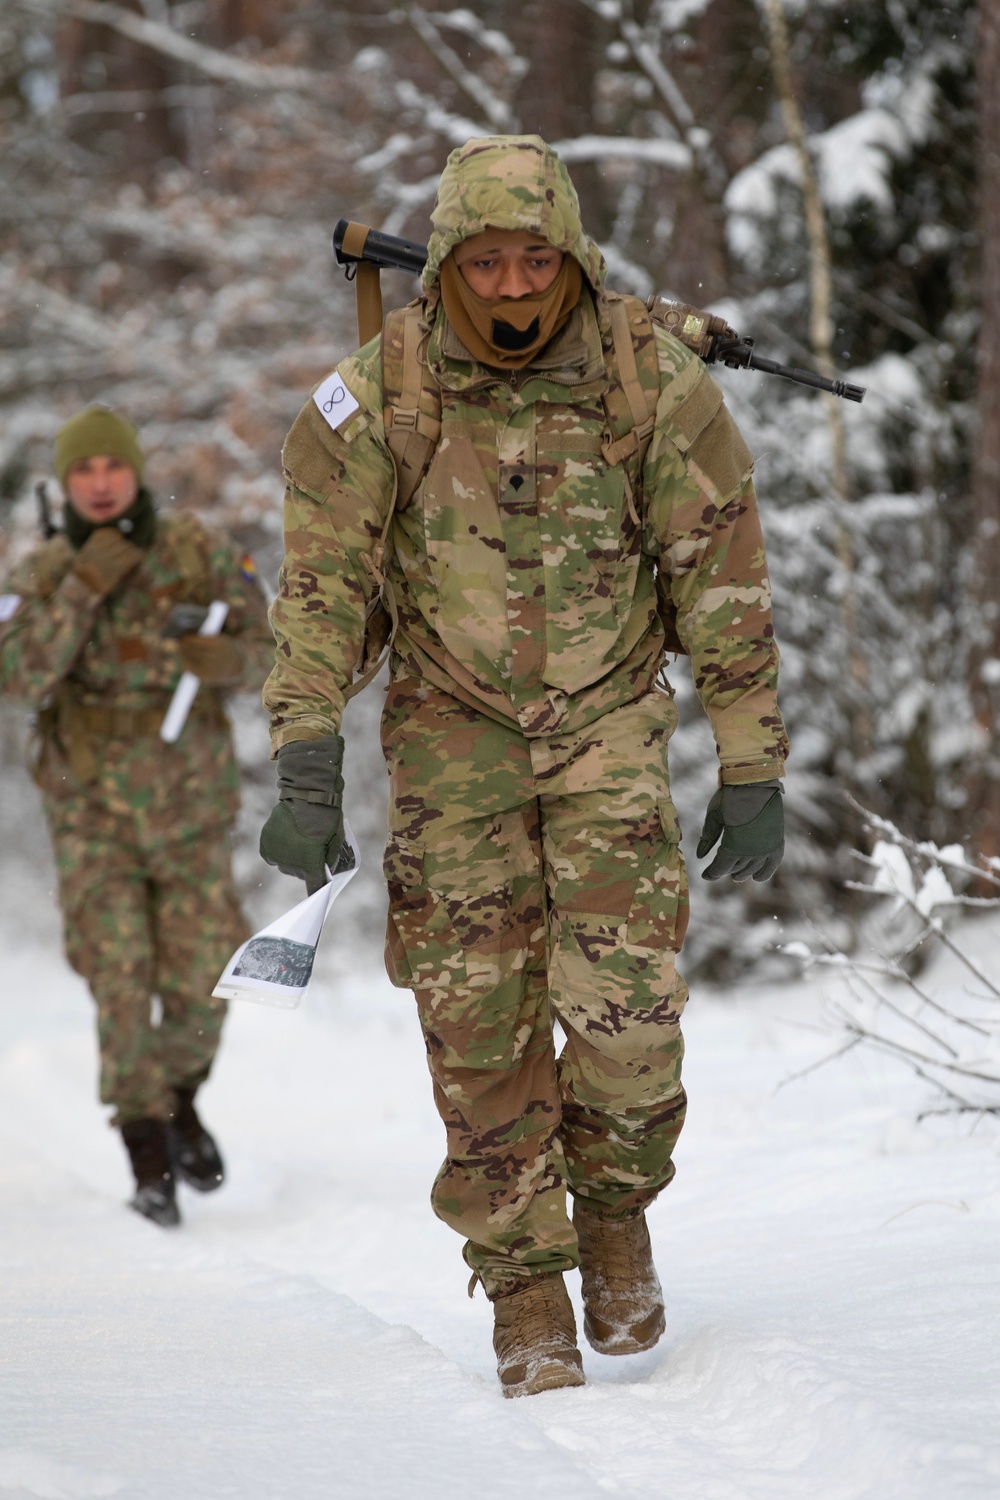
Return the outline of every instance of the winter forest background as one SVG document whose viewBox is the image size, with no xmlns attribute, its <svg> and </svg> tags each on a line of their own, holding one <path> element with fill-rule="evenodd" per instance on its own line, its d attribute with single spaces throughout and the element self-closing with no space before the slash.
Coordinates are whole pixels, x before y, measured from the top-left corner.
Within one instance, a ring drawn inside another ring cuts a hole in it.
<svg viewBox="0 0 1000 1500">
<path fill-rule="evenodd" d="M 475 134 L 535 130 L 558 147 L 580 191 L 586 224 L 609 259 L 611 285 L 646 296 L 654 290 L 719 311 L 771 358 L 837 372 L 869 389 L 863 406 L 833 402 L 775 378 L 724 370 L 719 378 L 756 455 L 784 664 L 782 700 L 791 735 L 789 856 L 772 887 L 698 892 L 688 965 L 718 978 L 751 961 L 767 973 L 778 916 L 786 936 L 814 922 L 848 945 L 859 919 L 843 886 L 861 827 L 846 793 L 915 837 L 1000 855 L 1000 768 L 994 714 L 1000 679 L 996 574 L 1000 565 L 1000 6 L 987 0 L 675 0 L 483 0 L 460 7 L 246 0 L 4 0 L 0 31 L 0 571 L 36 541 L 35 484 L 49 473 L 52 434 L 82 403 L 100 399 L 124 410 L 144 434 L 151 486 L 163 504 L 192 508 L 233 531 L 272 588 L 280 553 L 280 443 L 307 391 L 355 344 L 354 293 L 332 261 L 330 231 L 342 215 L 423 241 L 437 178 L 448 150 Z M 385 779 L 374 741 L 381 694 L 373 689 L 355 704 L 349 799 L 370 870 L 344 900 L 347 929 L 375 951 L 383 923 L 377 868 Z M 23 712 L 0 707 L 3 890 L 47 894 L 49 880 L 39 812 L 22 769 Z M 670 672 L 683 701 L 673 758 L 675 793 L 687 832 L 696 831 L 715 780 L 710 740 L 681 662 Z M 240 870 L 251 895 L 263 879 L 254 844 L 273 786 L 261 712 L 247 701 L 236 710 L 247 788 Z M 385 273 L 386 301 L 414 294 L 407 276 Z"/>
</svg>

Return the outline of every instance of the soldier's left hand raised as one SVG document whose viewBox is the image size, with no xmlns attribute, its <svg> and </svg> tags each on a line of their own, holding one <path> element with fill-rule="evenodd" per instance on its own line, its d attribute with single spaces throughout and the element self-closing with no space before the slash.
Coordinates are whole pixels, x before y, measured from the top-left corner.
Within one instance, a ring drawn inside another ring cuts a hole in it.
<svg viewBox="0 0 1000 1500">
<path fill-rule="evenodd" d="M 784 852 L 783 794 L 778 779 L 755 784 L 723 785 L 710 800 L 697 851 L 698 858 L 704 857 L 721 837 L 722 842 L 713 862 L 702 874 L 704 879 L 715 880 L 729 873 L 735 881 L 766 881 L 775 874 Z"/>
</svg>

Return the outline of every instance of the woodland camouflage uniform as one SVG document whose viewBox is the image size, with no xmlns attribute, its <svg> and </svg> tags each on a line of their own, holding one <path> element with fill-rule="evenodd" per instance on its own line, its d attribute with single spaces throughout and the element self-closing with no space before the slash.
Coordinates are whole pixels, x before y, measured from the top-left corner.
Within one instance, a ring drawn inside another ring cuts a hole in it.
<svg viewBox="0 0 1000 1500">
<path fill-rule="evenodd" d="M 154 540 L 138 566 L 102 601 L 72 570 L 74 552 L 64 535 L 57 535 L 24 559 L 5 583 L 6 596 L 21 601 L 0 631 L 0 687 L 39 710 L 35 773 L 54 845 L 67 958 L 89 985 L 98 1009 L 102 1101 L 115 1106 L 118 1123 L 144 1118 L 168 1120 L 174 1108 L 173 1088 L 195 1089 L 209 1075 L 226 1009 L 210 994 L 233 949 L 247 936 L 230 871 L 229 831 L 238 806 L 238 776 L 219 689 L 203 685 L 177 744 L 163 744 L 158 733 L 182 668 L 179 644 L 160 634 L 175 604 L 225 599 L 230 607 L 224 630 L 241 646 L 244 674 L 236 686 L 253 690 L 263 680 L 273 649 L 264 600 L 247 558 L 242 564 L 225 540 L 191 516 L 156 515 Z M 151 1025 L 151 998 L 161 1001 L 161 1024 Z"/>
<path fill-rule="evenodd" d="M 677 631 L 716 737 L 723 783 L 766 782 L 782 775 L 787 743 L 776 703 L 777 661 L 764 550 L 746 449 L 704 365 L 632 299 L 604 292 L 605 262 L 580 225 L 576 197 L 562 164 L 536 136 L 472 141 L 452 155 L 442 178 L 420 301 L 337 369 L 357 407 L 342 417 L 308 401 L 285 442 L 287 556 L 271 618 L 279 650 L 265 693 L 275 747 L 335 734 L 364 644 L 366 614 L 376 589 L 379 544 L 397 487 L 389 435 L 403 406 L 408 424 L 439 435 L 426 476 L 389 525 L 388 595 L 398 620 L 382 732 L 392 789 L 385 866 L 390 902 L 386 959 L 393 982 L 415 991 L 448 1152 L 432 1194 L 436 1212 L 466 1237 L 466 1259 L 494 1298 L 531 1276 L 576 1265 L 577 1237 L 567 1215 L 566 1188 L 611 1218 L 635 1215 L 673 1176 L 672 1152 L 684 1118 L 679 1019 L 688 993 L 675 965 L 688 917 L 687 889 L 667 771 L 667 743 L 678 718 L 669 688 L 658 678 L 668 629 Z M 489 227 L 537 232 L 579 261 L 587 286 L 567 325 L 526 369 L 503 375 L 474 361 L 443 313 L 438 268 L 456 243 Z M 397 390 L 401 341 L 416 325 L 425 374 L 417 403 Z M 650 419 L 641 434 L 620 418 L 627 360 Z M 569 1038 L 558 1062 L 553 1053 L 552 1012 Z"/>
</svg>

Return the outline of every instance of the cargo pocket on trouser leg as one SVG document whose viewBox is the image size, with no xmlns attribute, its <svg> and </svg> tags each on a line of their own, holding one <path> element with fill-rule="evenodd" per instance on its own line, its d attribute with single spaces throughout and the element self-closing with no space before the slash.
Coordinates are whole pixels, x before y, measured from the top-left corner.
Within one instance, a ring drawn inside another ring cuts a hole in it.
<svg viewBox="0 0 1000 1500">
<path fill-rule="evenodd" d="M 675 964 L 688 920 L 687 882 L 672 804 L 664 798 L 651 813 L 645 830 L 630 843 L 636 857 L 626 914 L 580 910 L 565 902 L 556 922 L 550 971 L 551 998 L 568 1036 L 560 1064 L 563 1116 L 562 1136 L 571 1188 L 611 1212 L 628 1213 L 648 1202 L 673 1175 L 671 1154 L 683 1121 L 685 1101 L 680 1075 L 684 1047 L 679 1023 L 688 992 Z"/>
<path fill-rule="evenodd" d="M 432 847 L 393 833 L 386 850 L 385 869 L 390 891 L 388 966 L 393 982 L 414 988 L 438 1110 L 447 1131 L 447 1157 L 434 1184 L 431 1201 L 438 1216 L 469 1240 L 465 1255 L 490 1288 L 527 1269 L 564 1269 L 573 1237 L 566 1218 L 562 1161 L 557 1140 L 560 1110 L 546 987 L 544 922 L 539 861 L 526 825 L 527 814 L 518 811 L 456 827 Z"/>
<path fill-rule="evenodd" d="M 400 833 L 391 833 L 384 854 L 384 870 L 389 896 L 386 963 L 393 984 L 417 990 L 465 987 L 488 991 L 522 969 L 527 929 L 541 922 L 537 899 L 532 913 L 530 860 L 519 812 L 453 827 L 440 843 L 421 842 Z"/>
</svg>

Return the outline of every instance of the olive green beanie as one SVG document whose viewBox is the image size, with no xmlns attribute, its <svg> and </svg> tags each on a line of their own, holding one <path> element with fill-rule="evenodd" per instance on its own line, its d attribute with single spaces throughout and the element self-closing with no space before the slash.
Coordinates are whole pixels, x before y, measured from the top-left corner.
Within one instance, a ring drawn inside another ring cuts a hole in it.
<svg viewBox="0 0 1000 1500">
<path fill-rule="evenodd" d="M 93 406 L 71 418 L 56 435 L 54 453 L 56 476 L 64 487 L 67 470 L 76 461 L 97 456 L 113 456 L 123 459 L 133 467 L 141 484 L 143 476 L 143 456 L 135 429 L 124 419 L 107 407 Z"/>
</svg>

